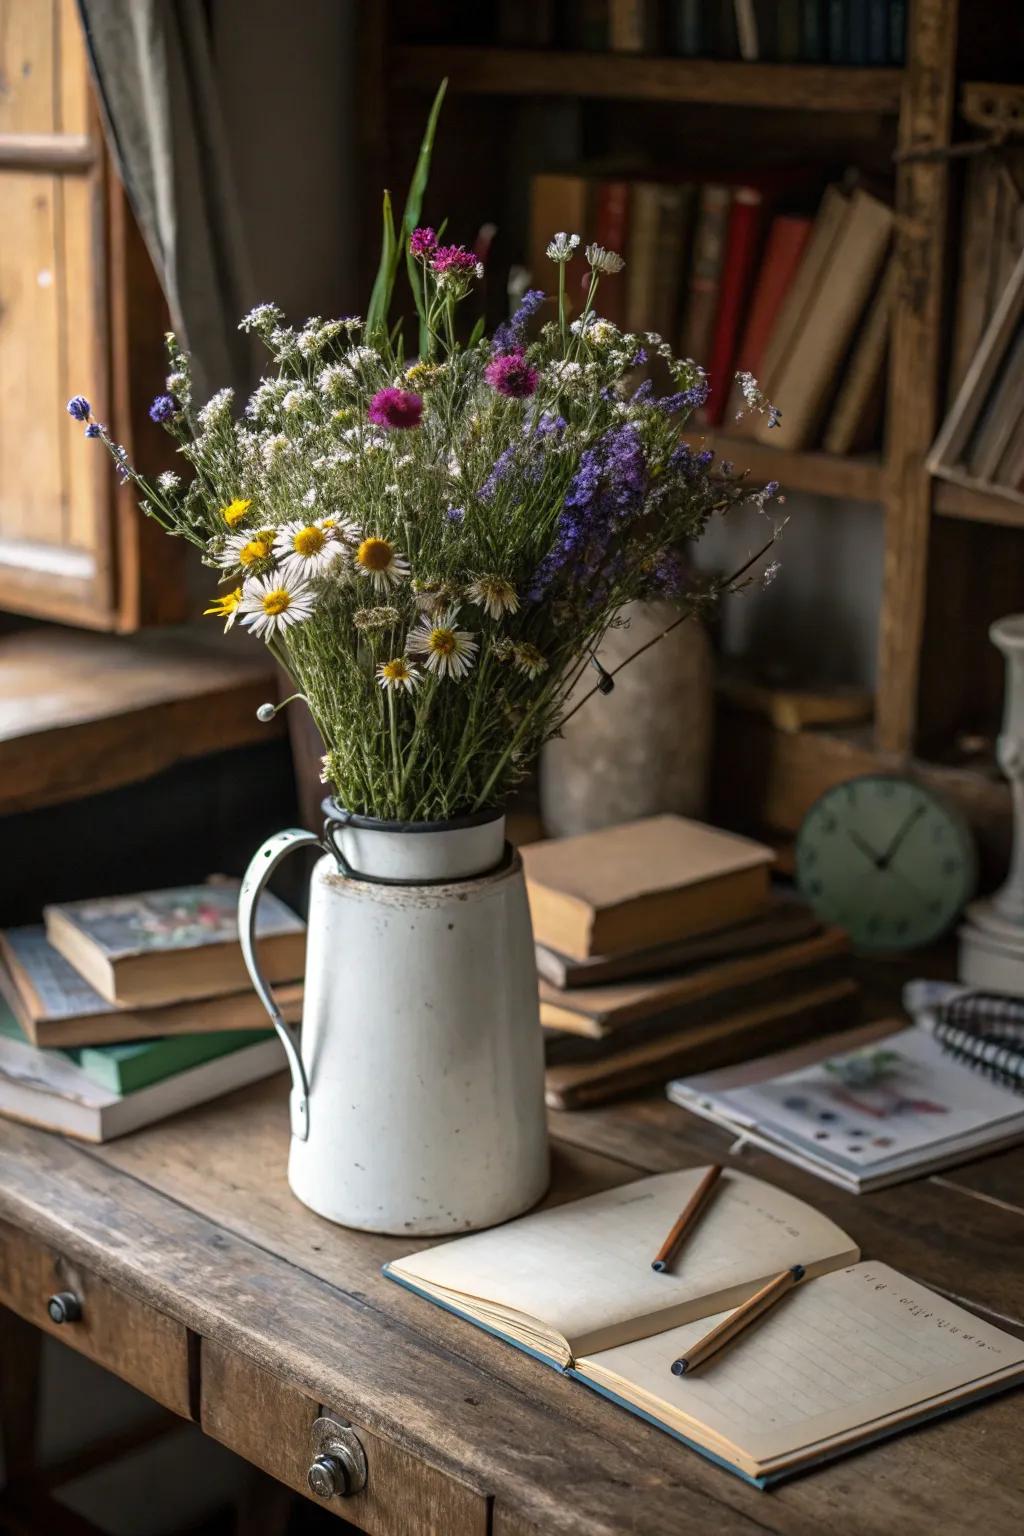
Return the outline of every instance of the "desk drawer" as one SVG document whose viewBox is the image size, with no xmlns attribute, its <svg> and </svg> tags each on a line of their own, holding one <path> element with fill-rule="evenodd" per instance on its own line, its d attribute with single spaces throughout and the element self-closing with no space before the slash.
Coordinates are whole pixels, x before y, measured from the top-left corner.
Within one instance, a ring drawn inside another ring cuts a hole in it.
<svg viewBox="0 0 1024 1536">
<path fill-rule="evenodd" d="M 201 1348 L 201 1426 L 204 1432 L 281 1482 L 375 1536 L 486 1536 L 488 1525 L 487 1497 L 375 1434 L 353 1425 L 366 1458 L 366 1486 L 358 1493 L 321 1500 L 310 1493 L 306 1474 L 316 1453 L 311 1430 L 322 1414 L 347 1421 L 343 1404 L 322 1406 L 233 1350 L 203 1338 Z"/>
<path fill-rule="evenodd" d="M 151 1398 L 184 1417 L 191 1417 L 190 1394 L 189 1332 L 183 1325 L 99 1278 L 84 1267 L 6 1222 L 0 1222 L 0 1303 L 141 1390 Z M 65 1292 L 80 1309 L 80 1316 L 57 1323 L 47 1310 L 50 1298 Z"/>
</svg>

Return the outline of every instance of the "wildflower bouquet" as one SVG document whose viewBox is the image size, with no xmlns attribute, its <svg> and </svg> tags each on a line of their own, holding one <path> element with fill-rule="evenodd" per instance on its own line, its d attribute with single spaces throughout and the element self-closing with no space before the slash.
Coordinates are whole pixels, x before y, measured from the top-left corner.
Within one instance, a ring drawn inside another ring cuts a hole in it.
<svg viewBox="0 0 1024 1536">
<path fill-rule="evenodd" d="M 265 343 L 273 365 L 237 419 L 230 389 L 195 408 L 188 358 L 169 335 L 170 374 L 150 413 L 174 437 L 191 476 L 166 473 L 151 484 L 138 474 L 80 396 L 67 407 L 114 455 L 120 474 L 138 487 L 143 508 L 171 534 L 188 539 L 220 574 L 221 589 L 206 611 L 261 638 L 304 696 L 325 744 L 324 777 L 345 809 L 382 819 L 439 820 L 500 805 L 565 717 L 568 697 L 627 602 L 656 596 L 677 598 L 685 614 L 726 585 L 688 586 L 680 550 L 700 537 L 710 518 L 752 498 L 763 510 L 778 487 L 753 493 L 741 477 L 680 439 L 689 414 L 707 398 L 705 374 L 655 335 L 625 334 L 599 315 L 600 288 L 624 266 L 618 254 L 588 245 L 589 289 L 581 314 L 570 323 L 564 274 L 581 241 L 576 234 L 556 233 L 548 248 L 558 303 L 534 289 L 489 340 L 476 330 L 460 345 L 457 314 L 482 272 L 474 254 L 420 226 L 407 210 L 402 237 L 420 325 L 419 357 L 410 367 L 386 321 L 399 248 L 392 236 L 367 319 L 311 320 L 295 330 L 272 304 L 259 305 L 241 324 Z M 655 361 L 671 386 L 661 394 L 637 372 Z M 768 409 L 753 380 L 746 380 L 750 406 Z"/>
</svg>

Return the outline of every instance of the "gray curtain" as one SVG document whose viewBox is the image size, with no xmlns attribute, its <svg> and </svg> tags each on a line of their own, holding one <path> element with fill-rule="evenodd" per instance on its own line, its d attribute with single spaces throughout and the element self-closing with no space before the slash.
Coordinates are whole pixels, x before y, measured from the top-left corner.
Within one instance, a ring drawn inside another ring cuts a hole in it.
<svg viewBox="0 0 1024 1536">
<path fill-rule="evenodd" d="M 193 354 L 199 399 L 228 383 L 240 392 L 248 386 L 249 345 L 236 323 L 255 301 L 213 64 L 207 12 L 202 0 L 77 0 L 111 150 L 164 290 L 176 333 Z"/>
</svg>

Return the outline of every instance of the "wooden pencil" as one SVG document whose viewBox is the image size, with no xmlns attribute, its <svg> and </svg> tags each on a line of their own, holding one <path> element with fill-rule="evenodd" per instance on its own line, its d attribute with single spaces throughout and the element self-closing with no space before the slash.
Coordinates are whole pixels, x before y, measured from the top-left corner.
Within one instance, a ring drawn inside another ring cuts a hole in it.
<svg viewBox="0 0 1024 1536">
<path fill-rule="evenodd" d="M 728 1318 L 691 1346 L 686 1355 L 672 1362 L 671 1370 L 673 1374 L 682 1375 L 690 1373 L 745 1330 L 748 1326 L 772 1307 L 803 1277 L 805 1271 L 803 1265 L 797 1265 L 777 1275 L 744 1303 Z"/>
<path fill-rule="evenodd" d="M 651 1266 L 657 1272 L 665 1272 L 673 1261 L 684 1239 L 692 1228 L 705 1205 L 722 1172 L 722 1165 L 712 1165 L 706 1172 L 690 1199 L 665 1239 Z"/>
</svg>

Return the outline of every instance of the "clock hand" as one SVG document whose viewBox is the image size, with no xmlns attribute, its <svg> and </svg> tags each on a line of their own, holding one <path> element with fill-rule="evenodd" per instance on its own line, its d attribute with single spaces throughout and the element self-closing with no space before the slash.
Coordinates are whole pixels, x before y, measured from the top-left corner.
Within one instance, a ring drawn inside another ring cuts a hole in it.
<svg viewBox="0 0 1024 1536">
<path fill-rule="evenodd" d="M 900 826 L 887 848 L 878 859 L 878 867 L 883 870 L 888 867 L 905 838 L 927 808 L 923 805 L 919 804 L 909 815 Z"/>
<path fill-rule="evenodd" d="M 875 868 L 881 869 L 885 867 L 882 857 L 878 854 L 856 830 L 848 829 L 847 834 L 850 840 L 865 856 Z"/>
</svg>

